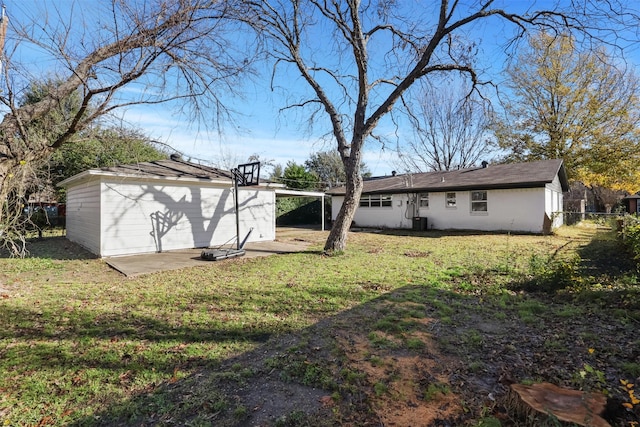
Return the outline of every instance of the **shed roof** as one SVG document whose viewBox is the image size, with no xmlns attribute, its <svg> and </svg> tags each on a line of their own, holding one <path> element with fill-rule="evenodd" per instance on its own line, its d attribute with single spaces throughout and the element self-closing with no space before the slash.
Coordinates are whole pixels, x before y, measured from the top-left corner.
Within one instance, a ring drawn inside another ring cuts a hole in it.
<svg viewBox="0 0 640 427">
<path fill-rule="evenodd" d="M 399 193 L 426 191 L 424 192 L 477 190 L 492 189 L 527 188 L 541 187 L 552 182 L 558 175 L 563 191 L 568 191 L 569 187 L 566 171 L 562 159 L 553 159 L 524 163 L 514 163 L 490 165 L 486 167 L 478 167 L 448 171 L 439 171 L 422 173 L 404 174 L 387 177 L 378 177 L 365 180 L 362 194 Z M 345 195 L 345 187 L 337 187 L 326 192 L 332 195 Z"/>
<path fill-rule="evenodd" d="M 171 177 L 176 178 L 185 177 L 205 179 L 232 179 L 232 175 L 230 171 L 220 169 L 190 162 L 180 159 L 168 159 L 149 162 L 143 162 L 127 165 L 122 165 L 100 168 L 101 171 L 111 172 L 119 174 L 128 174 L 142 176 L 165 177 Z"/>
<path fill-rule="evenodd" d="M 178 180 L 182 179 L 193 180 L 200 180 L 224 182 L 230 182 L 232 178 L 232 172 L 186 161 L 179 158 L 175 157 L 171 159 L 105 167 L 88 170 L 67 179 L 58 184 L 59 186 L 66 187 L 91 176 L 112 176 L 136 178 L 163 179 L 169 179 Z"/>
</svg>

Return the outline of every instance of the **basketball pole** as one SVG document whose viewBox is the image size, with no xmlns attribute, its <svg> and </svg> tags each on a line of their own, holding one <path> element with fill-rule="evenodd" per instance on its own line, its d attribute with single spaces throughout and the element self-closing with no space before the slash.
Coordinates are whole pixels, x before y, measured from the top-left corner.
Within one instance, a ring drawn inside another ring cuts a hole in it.
<svg viewBox="0 0 640 427">
<path fill-rule="evenodd" d="M 237 243 L 236 250 L 240 250 L 240 229 L 239 206 L 239 184 L 238 186 L 239 173 L 240 173 L 238 169 L 233 169 L 232 171 L 234 183 L 235 203 L 236 228 Z"/>
<path fill-rule="evenodd" d="M 236 225 L 236 249 L 230 248 L 221 249 L 227 245 L 228 241 L 216 249 L 206 249 L 201 252 L 201 259 L 211 261 L 216 261 L 229 258 L 242 256 L 246 254 L 243 248 L 254 228 L 249 226 L 249 231 L 242 242 L 240 238 L 240 218 L 239 187 L 250 186 L 255 186 L 259 185 L 259 180 L 260 162 L 256 162 L 240 165 L 236 168 L 230 170 L 233 183 L 233 188 L 234 198 Z"/>
</svg>

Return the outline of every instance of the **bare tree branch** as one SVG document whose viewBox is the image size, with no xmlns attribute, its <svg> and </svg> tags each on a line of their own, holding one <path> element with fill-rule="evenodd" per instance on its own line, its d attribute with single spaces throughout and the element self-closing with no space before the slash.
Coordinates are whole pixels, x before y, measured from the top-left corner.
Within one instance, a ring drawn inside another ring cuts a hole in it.
<svg viewBox="0 0 640 427">
<path fill-rule="evenodd" d="M 557 7 L 540 10 L 530 10 L 520 2 L 505 3 L 504 10 L 492 0 L 466 2 L 443 0 L 433 3 L 398 3 L 382 0 L 375 2 L 352 0 L 339 1 L 317 0 L 306 2 L 292 0 L 242 1 L 236 18 L 255 28 L 266 45 L 266 50 L 278 66 L 293 64 L 297 73 L 307 82 L 310 91 L 291 104 L 305 108 L 316 103 L 307 102 L 312 99 L 322 104 L 326 113 L 325 129 L 331 128 L 337 149 L 343 161 L 347 177 L 345 200 L 325 247 L 328 251 L 344 249 L 347 232 L 358 204 L 362 183 L 358 170 L 365 141 L 373 139 L 373 131 L 390 115 L 394 122 L 393 111 L 404 107 L 403 97 L 419 82 L 440 79 L 449 72 L 465 75 L 470 83 L 469 92 L 479 93 L 481 85 L 493 84 L 490 76 L 484 75 L 478 48 L 470 37 L 480 26 L 500 22 L 510 25 L 515 30 L 511 40 L 505 38 L 503 46 L 516 46 L 528 30 L 546 30 L 559 33 L 571 32 L 581 36 L 584 41 L 606 41 L 615 45 L 629 34 L 629 28 L 638 28 L 638 15 L 633 6 L 618 0 L 603 2 L 595 0 L 576 0 L 558 3 Z M 317 120 L 316 109 L 309 114 Z"/>
<path fill-rule="evenodd" d="M 125 0 L 111 0 L 111 3 L 98 3 L 95 9 L 80 8 L 58 9 L 55 3 L 42 4 L 42 15 L 33 17 L 31 22 L 11 21 L 9 30 L 10 38 L 4 64 L 4 88 L 0 94 L 0 101 L 8 110 L 0 122 L 0 203 L 13 196 L 18 204 L 24 186 L 8 179 L 26 164 L 33 165 L 33 171 L 57 149 L 73 140 L 74 136 L 108 114 L 128 106 L 173 103 L 179 107 L 189 106 L 193 119 L 215 117 L 218 123 L 220 116 L 229 114 L 220 96 L 237 93 L 239 78 L 249 72 L 253 57 L 249 43 L 242 46 L 233 33 L 238 24 L 227 18 L 229 3 L 224 0 L 155 0 L 144 2 L 132 2 Z M 56 67 L 55 77 L 59 83 L 37 102 L 25 102 L 18 96 L 32 83 L 43 78 L 32 74 L 13 57 L 24 48 L 33 48 Z M 80 96 L 80 107 L 48 133 L 37 131 L 40 122 L 54 111 L 58 111 L 64 100 L 75 94 Z M 0 211 L 0 241 L 3 233 L 7 211 Z"/>
</svg>

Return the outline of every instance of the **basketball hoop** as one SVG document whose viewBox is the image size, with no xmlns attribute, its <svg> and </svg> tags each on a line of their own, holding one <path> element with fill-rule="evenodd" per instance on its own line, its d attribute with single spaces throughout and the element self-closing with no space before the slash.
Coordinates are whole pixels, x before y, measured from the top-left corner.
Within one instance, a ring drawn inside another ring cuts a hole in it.
<svg viewBox="0 0 640 427">
<path fill-rule="evenodd" d="M 259 185 L 260 162 L 251 162 L 253 163 L 241 164 L 237 168 L 232 170 L 233 176 L 234 174 L 234 179 L 239 187 Z"/>
<path fill-rule="evenodd" d="M 253 229 L 252 227 L 241 243 L 240 236 L 239 203 L 238 187 L 256 186 L 259 185 L 260 162 L 251 162 L 253 163 L 241 164 L 236 168 L 231 170 L 234 187 L 235 210 L 236 222 L 236 248 L 223 250 L 219 249 L 208 249 L 201 252 L 201 259 L 206 260 L 211 260 L 215 261 L 228 258 L 242 256 L 245 254 L 244 246 L 248 239 Z"/>
</svg>

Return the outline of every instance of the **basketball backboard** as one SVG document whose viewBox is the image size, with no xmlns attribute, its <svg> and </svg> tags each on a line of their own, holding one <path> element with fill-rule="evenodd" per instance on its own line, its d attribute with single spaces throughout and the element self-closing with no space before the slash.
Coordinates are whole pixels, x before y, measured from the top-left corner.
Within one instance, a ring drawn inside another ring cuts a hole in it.
<svg viewBox="0 0 640 427">
<path fill-rule="evenodd" d="M 238 186 L 251 186 L 259 184 L 260 162 L 253 162 L 250 163 L 238 165 L 237 169 L 233 171 L 237 182 Z"/>
</svg>

